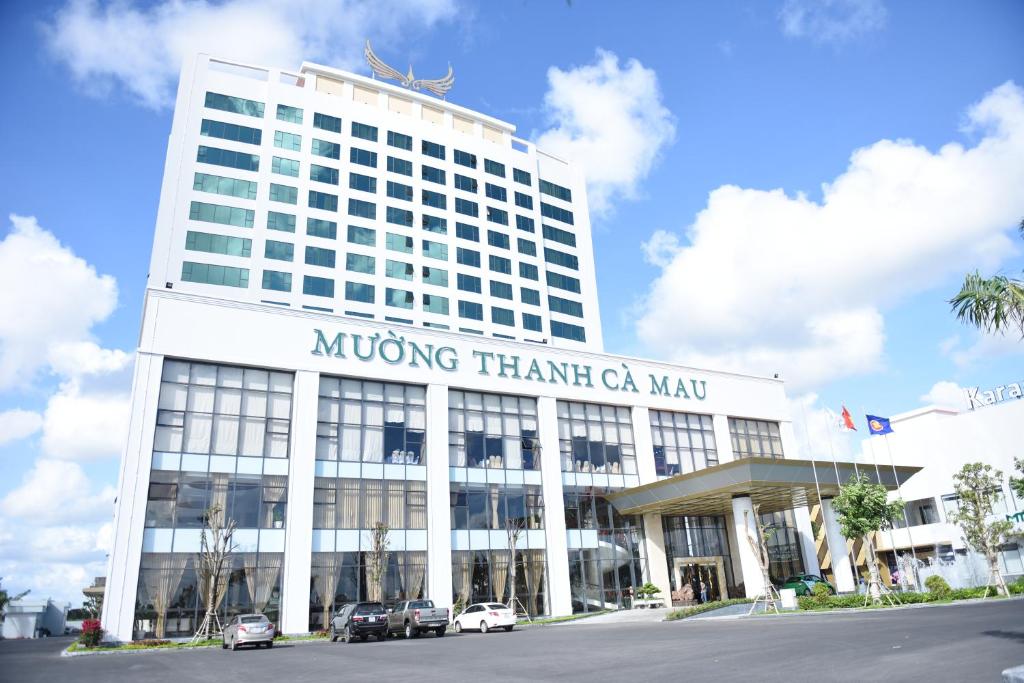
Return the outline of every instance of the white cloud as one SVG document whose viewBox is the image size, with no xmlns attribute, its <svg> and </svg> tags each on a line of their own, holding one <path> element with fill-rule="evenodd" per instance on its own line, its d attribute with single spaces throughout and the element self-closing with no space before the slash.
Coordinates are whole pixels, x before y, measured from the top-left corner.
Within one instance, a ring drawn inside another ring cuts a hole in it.
<svg viewBox="0 0 1024 683">
<path fill-rule="evenodd" d="M 921 401 L 928 405 L 936 405 L 942 407 L 949 407 L 964 411 L 968 410 L 968 405 L 964 388 L 955 382 L 944 380 L 935 383 L 928 392 L 920 397 Z"/>
<path fill-rule="evenodd" d="M 810 392 L 805 394 L 788 398 L 788 403 L 795 437 L 799 451 L 799 458 L 807 460 L 812 459 L 819 461 L 853 461 L 858 448 L 856 443 L 857 433 L 839 427 L 839 414 L 843 406 L 824 406 L 816 393 Z"/>
<path fill-rule="evenodd" d="M 881 30 L 886 24 L 888 12 L 882 0 L 786 0 L 779 12 L 778 16 L 784 35 L 794 38 L 808 38 L 817 43 L 844 43 L 874 31 Z"/>
<path fill-rule="evenodd" d="M 53 234 L 41 228 L 34 217 L 24 217 L 11 214 L 12 231 L 0 242 L 0 291 L 17 294 L 0 297 L 0 390 L 27 384 L 47 362 L 54 345 L 88 341 L 90 327 L 109 316 L 116 306 L 117 289 L 114 277 L 98 274 L 94 268 L 59 242 Z"/>
<path fill-rule="evenodd" d="M 93 342 L 81 341 L 77 342 L 51 344 L 49 351 L 49 364 L 53 371 L 66 377 L 74 377 L 118 372 L 128 367 L 134 359 L 132 355 L 118 349 L 105 349 Z"/>
<path fill-rule="evenodd" d="M 148 6 L 128 0 L 68 0 L 45 30 L 49 51 L 70 69 L 76 81 L 91 93 L 102 96 L 117 84 L 149 108 L 160 108 L 172 105 L 178 75 L 185 56 L 200 52 L 253 64 L 297 69 L 303 60 L 317 60 L 351 70 L 360 66 L 363 42 L 367 38 L 395 41 L 399 35 L 456 18 L 456 0 L 226 0 L 218 3 L 205 0 L 167 0 Z"/>
<path fill-rule="evenodd" d="M 0 502 L 0 511 L 7 515 L 28 520 L 37 525 L 55 524 L 65 522 L 80 523 L 108 518 L 113 515 L 114 488 L 108 485 L 97 493 L 93 492 L 92 484 L 78 463 L 39 458 L 25 475 L 20 486 L 10 491 Z"/>
<path fill-rule="evenodd" d="M 999 357 L 1024 354 L 1024 343 L 1014 332 L 991 334 L 975 330 L 971 336 L 971 341 L 964 342 L 958 334 L 944 341 L 940 346 L 942 353 L 947 356 L 961 369 L 970 368 Z"/>
<path fill-rule="evenodd" d="M 64 460 L 81 460 L 120 456 L 126 440 L 130 396 L 128 392 L 88 392 L 83 390 L 77 381 L 63 383 L 56 394 L 50 398 L 44 416 L 42 450 L 47 457 Z"/>
<path fill-rule="evenodd" d="M 800 194 L 722 186 L 711 192 L 707 205 L 688 229 L 686 246 L 654 249 L 663 262 L 669 258 L 641 306 L 637 335 L 657 354 L 684 362 L 768 374 L 779 371 L 796 391 L 880 367 L 884 362 L 884 309 L 972 267 L 993 268 L 1016 252 L 1008 234 L 1024 211 L 1024 90 L 1008 82 L 987 94 L 966 116 L 980 139 L 973 148 L 950 142 L 934 153 L 909 141 L 884 140 L 854 152 L 847 170 L 823 188 L 820 203 Z M 671 242 L 658 236 L 660 246 Z"/>
<path fill-rule="evenodd" d="M 586 177 L 591 212 L 600 215 L 609 212 L 612 202 L 619 198 L 631 199 L 637 196 L 639 183 L 647 176 L 663 148 L 673 141 L 675 134 L 674 116 L 663 104 L 656 73 L 633 58 L 621 65 L 616 54 L 598 49 L 595 62 L 564 71 L 552 66 L 548 71 L 549 88 L 545 96 L 545 109 L 553 127 L 540 134 L 535 143 L 543 150 L 579 163 Z"/>
<path fill-rule="evenodd" d="M 0 413 L 0 446 L 29 437 L 38 431 L 42 427 L 43 419 L 39 413 L 21 409 L 11 409 Z"/>
</svg>

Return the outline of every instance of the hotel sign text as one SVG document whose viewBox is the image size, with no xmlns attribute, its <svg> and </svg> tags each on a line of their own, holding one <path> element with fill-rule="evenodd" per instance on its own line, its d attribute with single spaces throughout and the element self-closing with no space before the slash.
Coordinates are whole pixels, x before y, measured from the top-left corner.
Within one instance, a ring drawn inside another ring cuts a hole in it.
<svg viewBox="0 0 1024 683">
<path fill-rule="evenodd" d="M 1000 385 L 991 390 L 980 391 L 977 387 L 964 389 L 970 410 L 1001 402 L 1005 400 L 1014 398 L 1019 399 L 1022 397 L 1022 391 L 1020 383 L 1012 382 L 1005 385 Z"/>
<path fill-rule="evenodd" d="M 654 396 L 668 396 L 688 400 L 705 400 L 707 393 L 706 381 L 665 374 L 644 373 L 636 377 L 627 362 L 606 366 L 550 360 L 538 357 L 472 349 L 469 359 L 461 358 L 456 347 L 415 342 L 390 330 L 385 334 L 377 333 L 370 335 L 340 332 L 331 337 L 319 329 L 314 329 L 313 355 L 343 359 L 354 358 L 363 362 L 381 361 L 389 365 L 404 365 L 411 368 L 438 369 L 445 372 L 457 372 L 463 362 L 469 363 L 479 375 L 496 378 L 538 382 L 593 389 L 598 384 L 608 390 L 635 393 L 644 392 Z"/>
</svg>

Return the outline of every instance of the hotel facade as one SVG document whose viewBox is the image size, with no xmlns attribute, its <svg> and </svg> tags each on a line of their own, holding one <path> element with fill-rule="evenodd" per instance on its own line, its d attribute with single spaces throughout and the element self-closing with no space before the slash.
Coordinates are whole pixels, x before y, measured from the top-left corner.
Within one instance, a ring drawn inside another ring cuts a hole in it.
<svg viewBox="0 0 1024 683">
<path fill-rule="evenodd" d="M 781 381 L 609 355 L 603 349 L 585 186 L 579 169 L 514 136 L 514 126 L 424 94 L 308 62 L 297 72 L 227 63 L 198 54 L 183 67 L 168 147 L 134 377 L 129 439 L 122 461 L 103 622 L 115 639 L 190 636 L 203 618 L 195 559 L 207 509 L 218 505 L 237 526 L 230 569 L 219 592 L 222 616 L 262 610 L 288 634 L 320 630 L 336 606 L 349 600 L 430 598 L 442 606 L 514 599 L 527 613 L 556 615 L 629 606 L 636 588 L 649 580 L 674 598 L 705 583 L 709 598 L 758 594 L 762 573 L 747 538 L 755 508 L 776 530 L 769 542 L 772 577 L 820 570 L 807 505 L 821 503 L 829 538 L 839 534 L 829 501 L 848 468 L 816 468 L 797 453 Z M 368 580 L 369 531 L 380 522 L 389 527 L 387 571 L 379 583 Z M 510 520 L 524 528 L 512 553 L 506 528 Z M 837 580 L 842 590 L 853 588 L 849 567 Z M 893 468 L 891 486 L 915 468 Z"/>
</svg>

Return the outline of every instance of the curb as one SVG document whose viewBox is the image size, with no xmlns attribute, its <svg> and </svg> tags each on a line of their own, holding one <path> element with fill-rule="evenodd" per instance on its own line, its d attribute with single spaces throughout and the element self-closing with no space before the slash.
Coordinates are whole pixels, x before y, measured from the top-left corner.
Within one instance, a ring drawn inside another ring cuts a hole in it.
<svg viewBox="0 0 1024 683">
<path fill-rule="evenodd" d="M 750 617 L 787 618 L 821 615 L 879 613 L 901 610 L 933 608 L 946 608 L 983 603 L 987 600 L 989 604 L 1001 604 L 1005 602 L 1024 600 L 1024 596 L 1017 595 L 1006 598 L 978 598 L 940 603 L 920 603 L 904 605 L 893 607 L 867 607 L 845 608 L 826 610 L 799 610 L 782 611 L 778 614 L 761 612 L 753 615 L 737 615 L 709 616 L 703 618 L 718 620 L 729 620 L 742 619 Z M 673 621 L 686 621 L 704 615 L 694 615 Z"/>
<path fill-rule="evenodd" d="M 131 649 L 111 649 L 94 651 L 82 650 L 73 652 L 69 651 L 70 645 L 61 652 L 60 656 L 69 658 L 85 656 L 118 655 L 129 655 L 146 654 L 156 652 L 183 652 L 220 649 L 218 644 L 200 645 L 190 647 L 155 647 Z M 319 639 L 286 640 L 279 643 L 275 642 L 275 646 L 286 645 L 329 643 L 329 639 L 325 638 Z"/>
</svg>

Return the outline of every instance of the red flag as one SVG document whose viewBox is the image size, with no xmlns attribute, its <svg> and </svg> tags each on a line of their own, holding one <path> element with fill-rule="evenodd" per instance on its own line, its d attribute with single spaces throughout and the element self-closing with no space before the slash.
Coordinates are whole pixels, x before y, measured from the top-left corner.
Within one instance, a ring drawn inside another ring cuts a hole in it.
<svg viewBox="0 0 1024 683">
<path fill-rule="evenodd" d="M 853 421 L 850 413 L 844 404 L 842 408 L 842 414 L 843 424 L 846 429 L 856 431 L 856 428 Z"/>
</svg>

